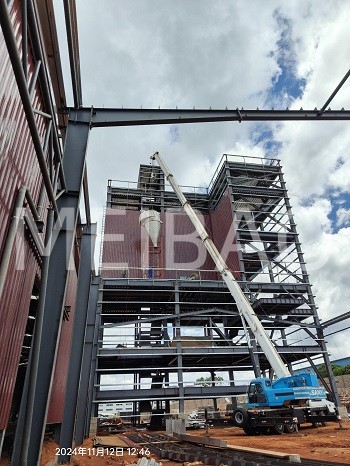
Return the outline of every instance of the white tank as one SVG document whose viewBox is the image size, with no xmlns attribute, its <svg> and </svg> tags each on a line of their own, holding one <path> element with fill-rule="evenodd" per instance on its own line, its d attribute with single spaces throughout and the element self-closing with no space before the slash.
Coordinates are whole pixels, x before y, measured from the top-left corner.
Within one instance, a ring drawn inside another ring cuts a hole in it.
<svg viewBox="0 0 350 466">
<path fill-rule="evenodd" d="M 145 211 L 142 211 L 139 217 L 139 221 L 141 225 L 145 227 L 149 235 L 154 246 L 156 247 L 158 242 L 159 237 L 160 229 L 162 223 L 160 219 L 160 212 L 153 210 L 149 210 Z"/>
</svg>

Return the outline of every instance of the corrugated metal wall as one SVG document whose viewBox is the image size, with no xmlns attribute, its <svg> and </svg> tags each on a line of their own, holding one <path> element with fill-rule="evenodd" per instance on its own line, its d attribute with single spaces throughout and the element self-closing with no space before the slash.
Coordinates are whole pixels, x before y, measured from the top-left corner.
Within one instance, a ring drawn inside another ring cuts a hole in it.
<svg viewBox="0 0 350 466">
<path fill-rule="evenodd" d="M 217 206 L 215 210 L 210 212 L 212 235 L 213 235 L 214 243 L 221 253 L 228 267 L 236 278 L 240 277 L 240 266 L 235 235 L 233 220 L 233 213 L 230 192 L 230 188 L 228 187 Z"/>
<path fill-rule="evenodd" d="M 195 270 L 202 270 L 199 278 L 215 280 L 220 279 L 218 273 L 209 271 L 214 270 L 214 265 L 204 246 L 199 239 L 187 214 L 180 212 L 162 212 L 160 216 L 162 222 L 160 235 L 164 240 L 160 242 L 162 250 L 162 259 L 165 269 L 175 269 L 176 273 L 169 270 L 163 271 L 161 278 L 171 278 L 183 276 L 190 276 Z M 136 270 L 144 267 L 146 263 L 141 250 L 141 228 L 139 222 L 140 211 L 108 209 L 106 211 L 102 263 L 104 268 L 103 277 L 113 277 L 117 278 L 123 276 L 123 263 L 128 268 L 129 278 L 140 278 L 144 276 L 141 270 Z M 232 216 L 232 208 L 228 192 L 227 191 L 220 201 L 215 211 L 202 216 L 202 221 L 212 236 L 217 248 L 221 251 L 225 243 L 229 250 L 226 259 L 229 267 L 238 277 L 239 265 L 238 256 L 235 250 L 235 238 L 233 234 Z M 225 240 L 229 234 L 229 241 Z"/>
<path fill-rule="evenodd" d="M 106 277 L 117 277 L 122 275 L 123 263 L 127 263 L 130 268 L 141 268 L 141 235 L 138 217 L 139 218 L 140 212 L 136 211 L 123 211 L 112 209 L 107 209 L 105 221 L 103 255 L 102 262 L 108 269 L 102 274 Z M 135 270 L 132 277 L 141 278 L 141 272 Z M 118 266 L 121 270 L 115 270 Z"/>
<path fill-rule="evenodd" d="M 51 393 L 47 422 L 48 424 L 55 423 L 60 423 L 62 419 L 65 393 L 67 382 L 67 375 L 71 343 L 74 314 L 74 310 L 76 298 L 77 282 L 77 275 L 76 271 L 69 271 L 68 279 L 67 292 L 65 301 L 65 305 L 68 309 L 69 313 L 69 320 L 63 319 L 55 369 Z"/>
<path fill-rule="evenodd" d="M 12 68 L 3 36 L 0 29 L 0 253 L 2 253 L 6 238 L 14 204 L 18 189 L 24 185 L 28 187 L 34 200 L 38 199 L 41 186 L 41 176 L 30 134 L 21 102 Z M 26 325 L 31 294 L 35 276 L 41 273 L 27 242 L 23 246 L 24 268 L 19 269 L 13 256 L 11 262 L 4 291 L 0 299 L 0 429 L 6 428 L 10 410 L 24 333 Z M 11 16 L 19 50 L 21 41 L 21 5 L 19 0 L 14 0 L 11 9 Z M 43 108 L 40 92 L 37 87 L 34 94 L 33 105 L 39 110 Z M 37 126 L 42 138 L 45 133 L 46 123 L 42 117 L 37 116 Z M 33 59 L 30 55 L 29 49 L 28 64 L 28 76 L 32 75 L 34 68 Z"/>
</svg>

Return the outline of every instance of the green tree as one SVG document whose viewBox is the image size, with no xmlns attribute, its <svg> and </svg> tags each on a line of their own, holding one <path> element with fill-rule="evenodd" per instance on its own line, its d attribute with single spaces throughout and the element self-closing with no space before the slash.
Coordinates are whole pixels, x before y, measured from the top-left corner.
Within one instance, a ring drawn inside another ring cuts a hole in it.
<svg viewBox="0 0 350 466">
<path fill-rule="evenodd" d="M 337 376 L 341 375 L 350 374 L 350 365 L 344 366 L 337 365 L 335 364 L 331 364 L 332 370 L 334 375 Z M 325 364 L 323 364 L 319 366 L 318 369 L 322 377 L 328 377 L 328 373 L 327 375 Z"/>
<path fill-rule="evenodd" d="M 212 386 L 212 381 L 211 377 L 200 377 L 195 381 L 195 385 L 200 385 L 204 387 L 208 387 Z M 226 381 L 225 380 L 223 377 L 219 376 L 215 376 L 214 379 L 215 385 L 224 385 L 222 384 Z"/>
</svg>

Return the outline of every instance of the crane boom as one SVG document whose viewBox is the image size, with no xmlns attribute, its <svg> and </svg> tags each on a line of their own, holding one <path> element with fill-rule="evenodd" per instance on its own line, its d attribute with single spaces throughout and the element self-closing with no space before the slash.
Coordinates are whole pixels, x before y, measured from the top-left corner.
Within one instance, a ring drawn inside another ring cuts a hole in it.
<svg viewBox="0 0 350 466">
<path fill-rule="evenodd" d="M 195 212 L 181 190 L 174 177 L 157 151 L 151 158 L 157 161 L 167 180 L 173 189 L 201 239 L 208 252 L 212 258 L 216 266 L 228 288 L 237 306 L 239 313 L 245 320 L 252 331 L 257 341 L 278 378 L 287 377 L 291 375 L 269 337 L 239 285 L 220 254 L 209 235 L 203 226 Z"/>
</svg>

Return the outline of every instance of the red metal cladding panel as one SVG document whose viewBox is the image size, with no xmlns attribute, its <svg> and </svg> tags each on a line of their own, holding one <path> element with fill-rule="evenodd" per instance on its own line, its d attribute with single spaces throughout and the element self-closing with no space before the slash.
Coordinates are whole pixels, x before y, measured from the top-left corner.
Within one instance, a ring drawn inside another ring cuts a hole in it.
<svg viewBox="0 0 350 466">
<path fill-rule="evenodd" d="M 5 243 L 16 197 L 19 188 L 27 186 L 35 202 L 38 198 L 42 179 L 31 137 L 4 39 L 0 29 L 0 256 Z M 25 328 L 27 320 L 30 301 L 35 275 L 40 273 L 28 243 L 23 245 L 24 269 L 18 266 L 13 253 L 4 290 L 0 300 L 0 429 L 6 428 L 8 417 L 10 410 Z M 15 0 L 12 4 L 10 13 L 19 51 L 21 48 L 21 4 L 20 0 Z M 33 94 L 33 107 L 39 110 L 43 110 L 42 98 L 38 87 Z M 43 141 L 47 124 L 43 117 L 36 115 L 38 131 Z M 28 79 L 32 76 L 35 66 L 29 47 L 28 54 Z"/>
<path fill-rule="evenodd" d="M 76 298 L 77 284 L 77 274 L 75 270 L 73 271 L 69 271 L 68 279 L 67 292 L 65 302 L 67 309 L 69 320 L 64 319 L 62 323 L 62 327 L 61 331 L 53 381 L 47 420 L 48 424 L 58 423 L 62 422 L 62 418 L 63 412 L 67 381 L 67 376 L 70 353 L 73 326 L 74 310 Z"/>
<path fill-rule="evenodd" d="M 144 233 L 139 223 L 140 211 L 107 209 L 105 220 L 105 233 L 103 243 L 103 254 L 102 261 L 104 278 L 123 277 L 124 269 L 129 269 L 129 277 L 134 278 L 144 277 L 149 264 L 152 268 L 162 263 L 166 271 L 162 272 L 161 278 L 171 278 L 183 276 L 192 276 L 193 272 L 201 270 L 200 279 L 220 279 L 219 275 L 214 271 L 214 265 L 189 218 L 185 212 L 165 212 L 160 215 L 161 222 L 159 248 L 161 249 L 159 254 L 155 254 L 155 249 L 150 248 L 149 256 L 141 246 L 144 242 Z M 205 227 L 211 230 L 210 215 L 201 215 L 200 218 Z M 233 264 L 234 254 L 229 255 L 230 265 L 233 269 L 237 264 Z M 219 249 L 220 249 L 224 233 L 218 234 L 220 240 Z M 153 264 L 153 260 L 157 260 L 157 265 Z M 156 272 L 152 277 L 157 278 Z"/>
<path fill-rule="evenodd" d="M 0 29 L 0 152 L 0 244 L 1 252 L 8 227 L 17 190 L 24 185 L 28 187 L 34 200 L 37 200 L 40 191 L 42 178 L 32 142 L 26 119 L 4 39 Z M 12 3 L 11 15 L 19 51 L 21 47 L 21 3 L 17 0 Z M 47 122 L 42 116 L 36 115 L 36 120 L 39 133 L 44 139 Z M 43 110 L 42 98 L 38 88 L 36 87 L 33 98 L 33 107 L 39 110 Z M 28 79 L 30 80 L 35 68 L 33 58 L 29 53 L 28 58 Z"/>
<path fill-rule="evenodd" d="M 105 269 L 103 273 L 103 277 L 120 277 L 124 267 L 141 269 L 141 228 L 139 222 L 139 218 L 140 212 L 136 211 L 126 210 L 106 209 L 104 237 L 103 244 L 103 255 L 102 262 Z M 131 275 L 135 278 L 143 276 L 141 271 L 133 270 Z"/>
<path fill-rule="evenodd" d="M 166 237 L 165 256 L 165 263 L 167 268 L 179 270 L 178 276 L 191 276 L 197 270 L 212 270 L 213 266 L 209 256 L 191 221 L 185 212 L 179 212 L 173 213 L 167 212 L 165 215 Z M 199 218 L 203 225 L 208 229 L 209 216 L 198 213 Z M 206 272 L 201 272 L 201 278 L 206 280 L 210 278 Z M 215 279 L 213 276 L 211 279 Z"/>
<path fill-rule="evenodd" d="M 1 296 L 0 301 L 1 318 L 0 325 L 0 429 L 6 428 L 7 423 L 11 408 L 13 392 L 16 380 L 17 372 L 28 314 L 33 284 L 38 267 L 31 251 L 27 247 L 23 247 L 18 253 L 19 258 L 14 254 L 11 260 L 4 290 Z"/>
<path fill-rule="evenodd" d="M 232 204 L 231 204 L 229 188 L 227 188 L 226 192 L 225 192 L 215 210 L 210 213 L 212 234 L 214 243 L 222 255 L 228 266 L 228 267 L 233 273 L 236 278 L 240 277 L 240 266 L 237 248 L 236 236 L 234 228 Z"/>
</svg>

